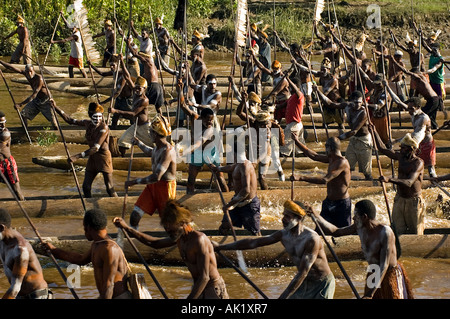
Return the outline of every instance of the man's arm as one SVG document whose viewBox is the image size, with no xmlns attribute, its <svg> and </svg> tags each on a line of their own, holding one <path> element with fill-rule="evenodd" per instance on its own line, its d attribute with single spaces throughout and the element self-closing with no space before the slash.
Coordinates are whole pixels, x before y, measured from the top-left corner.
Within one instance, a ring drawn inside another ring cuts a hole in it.
<svg viewBox="0 0 450 319">
<path fill-rule="evenodd" d="M 225 209 L 229 209 L 243 200 L 247 199 L 250 193 L 251 178 L 251 174 L 249 170 L 254 170 L 253 165 L 245 165 L 244 172 L 241 173 L 241 183 L 242 189 L 223 207 L 224 211 Z"/>
<path fill-rule="evenodd" d="M 388 178 L 387 181 L 385 177 L 385 181 L 395 184 L 400 185 L 407 187 L 412 187 L 412 185 L 416 182 L 420 175 L 422 171 L 424 166 L 423 161 L 420 161 L 420 163 L 418 166 L 415 171 L 411 172 L 409 176 L 408 177 L 403 179 L 397 178 Z"/>
<path fill-rule="evenodd" d="M 27 272 L 29 261 L 29 253 L 26 247 L 19 244 L 15 249 L 19 252 L 14 259 L 14 263 L 12 267 L 12 271 L 10 279 L 8 278 L 10 282 L 10 286 L 6 292 L 1 299 L 15 299 L 21 289 L 23 281 Z"/>
<path fill-rule="evenodd" d="M 374 125 L 373 124 L 369 124 L 369 129 L 372 131 L 375 142 L 379 151 L 383 154 L 394 160 L 398 160 L 398 156 L 396 152 L 391 149 L 388 149 L 383 142 L 380 137 Z"/>
<path fill-rule="evenodd" d="M 311 206 L 307 206 L 306 212 L 310 215 L 314 215 L 317 221 L 323 230 L 326 235 L 330 235 L 336 237 L 338 237 L 350 235 L 354 235 L 357 233 L 355 224 L 351 224 L 351 225 L 340 228 L 337 227 L 333 224 L 327 221 L 321 216 L 319 211 L 314 211 Z"/>
<path fill-rule="evenodd" d="M 295 145 L 300 148 L 305 155 L 311 159 L 315 161 L 318 161 L 324 163 L 329 163 L 329 160 L 327 156 L 319 154 L 316 152 L 307 148 L 307 146 L 300 142 L 297 135 L 294 133 L 292 133 L 291 136 L 294 141 Z"/>
<path fill-rule="evenodd" d="M 130 236 L 135 238 L 144 244 L 150 247 L 157 249 L 165 248 L 170 247 L 176 244 L 170 237 L 158 238 L 145 233 L 143 233 L 128 226 L 126 222 L 120 217 L 116 217 L 112 220 L 115 226 L 120 228 L 127 232 Z"/>
<path fill-rule="evenodd" d="M 58 259 L 64 260 L 70 263 L 80 265 L 85 265 L 91 262 L 91 256 L 92 246 L 89 250 L 89 251 L 83 254 L 77 253 L 70 251 L 66 251 L 62 249 L 56 247 L 52 244 L 47 242 L 42 243 L 42 244 L 45 249 L 51 252 L 54 257 Z"/>
<path fill-rule="evenodd" d="M 301 257 L 300 261 L 298 262 L 297 267 L 298 271 L 288 286 L 283 292 L 278 299 L 286 299 L 290 297 L 300 286 L 303 282 L 317 258 L 318 254 L 319 254 L 321 245 L 320 238 L 315 238 L 308 241 L 304 248 L 304 251 L 300 252 L 296 251 L 296 255 Z"/>
<path fill-rule="evenodd" d="M 355 120 L 357 124 L 356 126 L 349 131 L 345 132 L 337 137 L 341 140 L 347 139 L 356 135 L 357 132 L 366 124 L 368 115 L 366 109 L 362 109 L 364 110 L 358 114 Z"/>
<path fill-rule="evenodd" d="M 210 261 L 211 252 L 210 249 L 211 242 L 205 235 L 197 237 L 195 242 L 188 248 L 194 250 L 193 253 L 195 253 L 196 259 L 197 276 L 196 277 L 190 293 L 186 299 L 195 299 L 199 298 L 208 283 L 210 279 L 210 271 L 209 273 L 211 259 Z"/>
<path fill-rule="evenodd" d="M 21 70 L 11 64 L 0 60 L 0 64 L 1 64 L 6 68 L 11 70 L 16 73 L 20 73 L 20 74 L 24 75 L 24 71 Z"/>
<path fill-rule="evenodd" d="M 275 232 L 270 235 L 265 236 L 261 236 L 254 238 L 250 238 L 244 239 L 230 243 L 221 245 L 215 245 L 215 251 L 230 250 L 245 250 L 256 249 L 256 248 L 269 245 L 274 244 L 280 241 L 282 237 L 282 231 L 280 230 Z"/>
</svg>

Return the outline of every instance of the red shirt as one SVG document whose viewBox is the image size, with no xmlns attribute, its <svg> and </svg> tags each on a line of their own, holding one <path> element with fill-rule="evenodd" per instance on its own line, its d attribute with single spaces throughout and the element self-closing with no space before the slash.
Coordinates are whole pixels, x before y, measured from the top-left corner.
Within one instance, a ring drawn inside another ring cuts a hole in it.
<svg viewBox="0 0 450 319">
<path fill-rule="evenodd" d="M 300 123 L 302 119 L 303 108 L 304 106 L 305 100 L 304 96 L 301 92 L 299 98 L 296 93 L 293 93 L 287 102 L 285 118 L 286 120 L 286 124 L 288 124 L 294 121 L 298 123 Z"/>
</svg>

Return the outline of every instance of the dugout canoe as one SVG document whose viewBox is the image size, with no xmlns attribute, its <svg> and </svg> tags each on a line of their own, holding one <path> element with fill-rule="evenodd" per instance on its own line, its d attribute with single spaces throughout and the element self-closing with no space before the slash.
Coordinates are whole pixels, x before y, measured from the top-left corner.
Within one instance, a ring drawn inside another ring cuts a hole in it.
<svg viewBox="0 0 450 319">
<path fill-rule="evenodd" d="M 400 235 L 401 257 L 430 258 L 450 258 L 450 247 L 449 228 L 445 229 L 429 229 L 425 235 Z M 295 266 L 280 242 L 272 245 L 242 251 L 247 267 L 268 267 Z M 136 240 L 132 239 L 140 253 L 149 265 L 183 266 L 185 265 L 176 246 L 164 249 L 154 249 L 143 244 Z M 359 236 L 353 235 L 344 237 L 334 238 L 334 244 L 330 237 L 326 236 L 326 240 L 331 244 L 333 250 L 340 261 L 364 260 Z M 44 241 L 50 242 L 58 248 L 79 253 L 84 253 L 89 250 L 92 242 L 87 241 L 83 235 L 75 236 L 45 237 Z M 222 244 L 233 242 L 233 236 L 222 236 L 215 230 L 202 230 L 212 240 Z M 129 243 L 125 238 L 124 253 L 129 262 L 143 263 Z M 36 238 L 29 238 L 30 242 L 37 253 L 42 255 L 46 255 Z M 236 230 L 237 240 L 256 237 L 250 235 L 245 231 Z M 223 251 L 221 252 L 237 265 L 236 253 L 232 251 Z M 217 256 L 218 267 L 231 267 L 228 263 L 221 257 Z M 162 231 L 155 232 L 145 232 L 156 237 L 167 237 L 166 233 Z M 325 250 L 329 262 L 336 262 L 328 247 Z M 262 235 L 268 235 L 277 230 L 264 230 Z M 112 233 L 111 237 L 116 238 L 118 233 Z"/>
<path fill-rule="evenodd" d="M 64 196 L 26 197 L 26 200 L 21 202 L 21 205 L 31 218 L 41 218 L 63 216 L 83 216 L 84 212 L 81 200 L 77 195 Z M 194 221 L 199 218 L 199 224 L 203 218 L 209 218 L 207 212 L 221 212 L 222 203 L 218 192 L 214 191 L 200 191 L 188 196 L 184 190 L 177 191 L 176 200 L 188 207 L 193 214 Z M 97 208 L 102 210 L 109 216 L 121 216 L 124 202 L 124 196 L 114 197 L 109 197 L 105 195 L 84 199 L 85 203 L 87 209 Z M 258 190 L 258 196 L 261 202 L 261 207 L 267 207 L 272 209 L 281 208 L 286 199 L 290 199 L 291 193 L 289 189 L 272 189 L 270 190 Z M 326 188 L 312 185 L 299 186 L 299 181 L 294 189 L 294 197 L 299 200 L 310 202 L 322 201 L 326 196 Z M 352 187 L 348 190 L 352 198 L 361 198 L 373 195 L 383 194 L 380 186 L 369 186 L 367 187 Z M 10 212 L 12 218 L 16 218 L 23 217 L 23 213 L 19 208 L 17 202 L 9 196 L 0 201 L 0 206 Z M 143 185 L 138 185 L 142 187 L 133 187 L 129 189 L 129 193 L 126 200 L 127 214 L 131 212 L 134 204 L 143 189 Z M 226 201 L 230 201 L 235 192 L 224 192 L 223 195 Z M 391 185 L 386 185 L 389 191 Z M 428 189 L 423 191 L 428 192 Z"/>
<path fill-rule="evenodd" d="M 41 166 L 69 171 L 71 168 L 67 161 L 67 156 L 37 156 L 32 158 L 33 163 Z M 328 164 L 315 161 L 303 156 L 295 158 L 295 169 L 297 170 L 316 169 L 326 169 Z M 133 158 L 131 170 L 134 171 L 151 171 L 151 158 L 147 157 L 137 157 Z M 130 158 L 126 157 L 113 157 L 112 160 L 114 170 L 128 170 Z M 450 168 L 450 153 L 438 153 L 436 160 L 436 167 L 441 168 Z M 380 153 L 379 158 L 382 168 L 386 169 L 391 167 L 391 160 Z M 289 171 L 292 167 L 292 160 L 291 156 L 286 158 L 281 158 L 282 168 Z M 80 158 L 74 162 L 74 167 L 85 167 L 87 163 L 88 158 Z M 177 164 L 177 171 L 184 172 L 188 172 L 188 164 L 185 162 L 181 162 Z M 374 169 L 378 165 L 376 156 L 372 156 L 372 162 Z M 204 165 L 203 170 L 208 170 L 208 166 Z"/>
</svg>

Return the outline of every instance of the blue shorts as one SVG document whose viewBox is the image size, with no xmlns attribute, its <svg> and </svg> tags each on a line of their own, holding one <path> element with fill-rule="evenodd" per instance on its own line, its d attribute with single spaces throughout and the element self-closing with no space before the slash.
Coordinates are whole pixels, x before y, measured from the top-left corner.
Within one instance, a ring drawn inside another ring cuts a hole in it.
<svg viewBox="0 0 450 319">
<path fill-rule="evenodd" d="M 241 207 L 237 207 L 229 211 L 230 216 L 232 223 L 234 227 L 242 227 L 247 230 L 251 232 L 253 235 L 257 235 L 260 231 L 260 200 L 256 195 L 251 202 L 246 205 Z M 228 220 L 226 215 L 224 215 L 222 222 L 227 222 Z"/>
<path fill-rule="evenodd" d="M 322 210 L 320 215 L 326 220 L 334 225 L 339 228 L 351 225 L 352 221 L 351 216 L 351 198 L 350 197 L 340 200 L 331 200 L 327 198 L 322 202 Z"/>
</svg>

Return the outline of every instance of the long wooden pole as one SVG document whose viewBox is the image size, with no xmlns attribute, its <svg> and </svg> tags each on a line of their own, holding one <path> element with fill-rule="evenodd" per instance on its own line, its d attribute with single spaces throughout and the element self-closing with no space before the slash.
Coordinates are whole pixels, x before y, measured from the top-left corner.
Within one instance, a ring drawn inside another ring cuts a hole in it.
<svg viewBox="0 0 450 319">
<path fill-rule="evenodd" d="M 25 210 L 11 186 L 9 182 L 2 171 L 0 169 L 0 175 L 6 185 L 13 196 L 24 216 L 27 220 L 33 230 L 41 243 L 44 244 L 44 242 L 42 238 L 34 224 L 28 214 Z M 59 273 L 64 281 L 67 285 L 70 291 L 75 299 L 79 299 L 79 298 L 74 289 L 68 285 L 68 281 L 67 278 L 62 270 L 53 254 L 49 251 L 47 252 L 54 263 Z"/>
<path fill-rule="evenodd" d="M 70 164 L 73 175 L 84 211 L 86 211 L 86 207 L 84 199 L 81 190 L 75 170 L 73 163 L 70 159 L 70 155 L 65 138 L 60 125 L 54 105 L 51 103 L 53 113 L 55 120 L 56 123 L 67 155 L 68 161 Z M 38 58 L 37 56 L 35 63 L 37 63 L 39 67 L 43 82 L 48 94 L 50 100 L 54 100 L 53 99 L 44 76 L 43 67 L 40 63 Z M 25 19 L 24 11 L 23 10 L 22 6 L 21 6 L 23 18 Z M 30 36 L 30 42 L 33 46 L 33 42 L 31 38 L 31 33 Z"/>
<path fill-rule="evenodd" d="M 246 274 L 248 272 L 242 252 L 243 251 L 237 250 L 236 251 L 237 256 L 238 260 L 239 266 Z M 212 175 L 216 183 L 223 206 L 224 205 L 226 205 L 226 202 L 223 195 L 220 184 L 217 177 L 215 173 L 211 168 L 212 167 L 208 166 L 210 169 L 212 173 Z M 225 212 L 224 212 L 229 223 L 231 227 L 232 235 L 235 242 L 237 241 L 237 238 L 229 212 L 227 209 Z M 212 161 L 208 158 L 209 165 L 211 165 Z"/>
<path fill-rule="evenodd" d="M 53 31 L 50 43 L 44 60 L 43 63 L 44 66 L 46 63 L 47 58 L 49 54 L 51 48 L 52 42 L 53 41 L 57 26 L 58 26 L 61 16 L 61 11 L 58 16 L 58 18 Z"/>
<path fill-rule="evenodd" d="M 160 75 L 161 80 L 161 84 L 163 92 L 164 95 L 166 93 L 165 89 L 162 71 L 161 60 L 161 55 L 157 44 L 157 40 L 155 32 L 153 32 L 153 34 L 157 58 L 158 63 L 158 67 Z M 170 123 L 170 117 L 168 105 L 167 103 L 164 103 L 166 108 L 166 112 L 169 123 Z M 149 4 L 149 14 L 150 12 L 151 24 L 153 28 L 153 20 L 151 7 Z"/>
<path fill-rule="evenodd" d="M 31 139 L 28 131 L 22 116 L 20 112 L 15 106 L 16 105 L 14 97 L 6 80 L 3 73 L 0 68 L 0 73 L 3 80 L 11 98 L 15 109 L 17 113 L 20 120 L 22 126 L 25 131 L 27 138 L 30 144 L 32 144 L 32 140 Z"/>
<path fill-rule="evenodd" d="M 357 299 L 361 299 L 361 298 L 351 280 L 339 259 L 334 250 L 331 246 L 329 242 L 326 238 L 324 233 L 319 223 L 313 213 L 311 213 L 310 216 L 316 225 L 318 230 L 320 234 L 324 240 L 333 257 L 338 265 L 345 278 L 352 290 Z"/>
<path fill-rule="evenodd" d="M 147 271 L 150 275 L 155 283 L 157 287 L 165 299 L 168 299 L 168 297 L 163 289 L 155 276 L 149 267 L 147 262 L 129 236 L 127 232 L 122 230 L 123 233 L 132 247 L 133 249 L 144 265 Z"/>
</svg>

